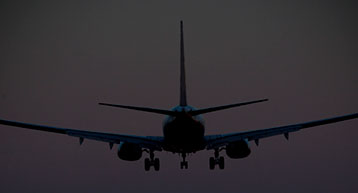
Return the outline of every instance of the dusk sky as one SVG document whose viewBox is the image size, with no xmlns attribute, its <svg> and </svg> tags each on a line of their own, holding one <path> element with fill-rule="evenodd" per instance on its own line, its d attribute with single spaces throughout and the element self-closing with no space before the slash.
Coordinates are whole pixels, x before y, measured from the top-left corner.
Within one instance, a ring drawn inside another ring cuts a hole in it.
<svg viewBox="0 0 358 193">
<path fill-rule="evenodd" d="M 0 1 L 0 119 L 5 119 L 61 127 L 94 131 L 147 136 L 162 136 L 162 115 L 98 106 L 97 102 L 103 102 L 169 109 L 179 104 L 179 21 L 184 20 L 188 104 L 199 108 L 269 98 L 268 102 L 206 114 L 206 134 L 214 134 L 246 131 L 303 122 L 358 112 L 358 1 L 283 1 L 251 0 L 219 1 L 210 0 L 186 1 L 166 1 L 162 0 L 146 1 L 112 0 L 104 1 Z M 120 160 L 116 155 L 117 147 L 110 150 L 107 143 L 87 140 L 80 146 L 77 138 L 62 135 L 0 125 L 0 192 L 9 193 L 45 192 L 60 193 L 64 192 L 109 193 L 120 192 L 131 193 L 146 192 L 169 193 L 194 192 L 217 193 L 221 192 L 236 193 L 286 192 L 297 193 L 323 192 L 328 193 L 358 193 L 358 119 L 306 129 L 290 135 L 289 142 L 282 136 L 263 139 L 258 147 L 252 142 L 250 156 L 244 159 L 229 159 L 223 151 L 226 163 L 225 170 L 209 170 L 209 157 L 213 156 L 213 151 L 202 151 L 188 157 L 189 170 L 180 170 L 180 156 L 165 152 L 155 153 L 161 162 L 161 171 L 144 172 L 144 153 L 141 160 L 134 162 Z"/>
</svg>

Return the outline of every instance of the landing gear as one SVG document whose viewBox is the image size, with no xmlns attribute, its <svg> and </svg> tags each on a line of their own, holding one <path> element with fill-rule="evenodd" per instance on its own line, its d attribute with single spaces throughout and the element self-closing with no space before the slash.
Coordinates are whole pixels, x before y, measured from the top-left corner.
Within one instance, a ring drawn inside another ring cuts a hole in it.
<svg viewBox="0 0 358 193">
<path fill-rule="evenodd" d="M 180 165 L 181 169 L 188 169 L 188 163 L 186 160 L 185 162 L 181 162 Z"/>
<path fill-rule="evenodd" d="M 215 167 L 216 162 L 214 158 L 215 157 L 210 157 L 209 160 L 209 166 L 210 170 L 213 170 Z"/>
<path fill-rule="evenodd" d="M 181 155 L 183 159 L 184 160 L 180 162 L 180 168 L 183 169 L 188 169 L 188 163 L 189 162 L 185 161 L 186 155 L 186 153 L 182 153 Z"/>
<path fill-rule="evenodd" d="M 149 171 L 151 164 L 150 160 L 148 159 L 150 158 L 145 158 L 145 171 Z"/>
<path fill-rule="evenodd" d="M 218 164 L 220 169 L 223 170 L 225 166 L 224 157 L 221 156 L 219 159 L 219 160 Z"/>
<path fill-rule="evenodd" d="M 154 153 L 151 149 L 149 152 L 150 156 L 150 158 L 146 158 L 145 161 L 144 165 L 145 171 L 149 171 L 151 166 L 153 166 L 155 171 L 159 171 L 160 167 L 160 162 L 158 158 L 154 158 Z"/>
<path fill-rule="evenodd" d="M 154 161 L 154 167 L 155 171 L 159 171 L 160 167 L 160 162 L 158 158 L 155 158 Z"/>
<path fill-rule="evenodd" d="M 214 157 L 210 157 L 209 160 L 209 166 L 210 170 L 213 170 L 215 167 L 215 165 L 218 165 L 220 170 L 224 169 L 225 165 L 224 157 L 220 156 L 219 158 L 219 151 L 220 151 L 219 149 L 215 149 Z"/>
</svg>

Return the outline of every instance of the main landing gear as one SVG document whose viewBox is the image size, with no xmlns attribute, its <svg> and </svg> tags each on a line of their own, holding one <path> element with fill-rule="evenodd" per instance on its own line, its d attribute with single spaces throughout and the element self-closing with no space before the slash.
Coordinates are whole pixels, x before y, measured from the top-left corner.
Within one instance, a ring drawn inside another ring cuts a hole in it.
<svg viewBox="0 0 358 193">
<path fill-rule="evenodd" d="M 185 161 L 186 155 L 186 153 L 182 153 L 181 155 L 183 159 L 184 160 L 180 162 L 180 168 L 183 169 L 188 169 L 188 163 L 189 162 Z"/>
<path fill-rule="evenodd" d="M 158 158 L 154 158 L 154 152 L 151 150 L 149 150 L 149 152 L 150 158 L 146 158 L 145 161 L 145 171 L 149 171 L 151 166 L 153 166 L 155 171 L 159 171 L 160 167 L 160 162 Z"/>
<path fill-rule="evenodd" d="M 215 165 L 218 165 L 221 170 L 224 169 L 225 164 L 224 159 L 224 157 L 222 156 L 219 157 L 219 153 L 220 151 L 219 149 L 215 149 L 214 156 L 215 157 L 210 157 L 209 162 L 209 167 L 212 171 L 215 167 Z"/>
</svg>

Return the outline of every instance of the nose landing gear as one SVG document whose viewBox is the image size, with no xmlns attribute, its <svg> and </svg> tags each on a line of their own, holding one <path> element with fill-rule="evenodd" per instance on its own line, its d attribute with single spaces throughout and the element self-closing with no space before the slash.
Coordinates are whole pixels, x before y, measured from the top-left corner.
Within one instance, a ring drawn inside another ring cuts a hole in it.
<svg viewBox="0 0 358 193">
<path fill-rule="evenodd" d="M 222 156 L 219 157 L 219 153 L 221 150 L 222 149 L 218 150 L 220 149 L 215 149 L 214 156 L 215 157 L 210 157 L 209 160 L 209 166 L 210 170 L 213 170 L 215 167 L 215 165 L 218 165 L 220 170 L 224 169 L 225 165 L 224 157 Z"/>
<path fill-rule="evenodd" d="M 154 152 L 151 150 L 149 150 L 149 152 L 150 158 L 146 158 L 144 163 L 145 165 L 145 171 L 149 171 L 151 166 L 153 166 L 155 171 L 159 171 L 160 167 L 160 162 L 158 158 L 154 158 Z"/>
<path fill-rule="evenodd" d="M 183 169 L 188 169 L 188 163 L 189 162 L 185 161 L 186 155 L 186 153 L 182 153 L 181 155 L 183 159 L 184 160 L 180 162 L 180 168 Z"/>
</svg>

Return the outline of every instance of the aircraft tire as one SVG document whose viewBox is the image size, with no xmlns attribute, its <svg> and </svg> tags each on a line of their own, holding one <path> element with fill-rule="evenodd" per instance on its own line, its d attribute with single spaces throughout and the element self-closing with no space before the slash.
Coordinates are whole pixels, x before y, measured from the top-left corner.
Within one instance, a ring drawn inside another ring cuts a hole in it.
<svg viewBox="0 0 358 193">
<path fill-rule="evenodd" d="M 214 157 L 210 157 L 209 160 L 209 166 L 210 170 L 213 170 L 215 167 L 215 161 Z"/>
<path fill-rule="evenodd" d="M 155 171 L 159 171 L 160 167 L 160 162 L 158 158 L 154 159 L 154 167 Z"/>
<path fill-rule="evenodd" d="M 223 158 L 222 155 L 219 159 L 219 164 L 218 164 L 220 169 L 223 170 L 225 166 L 224 156 Z"/>
<path fill-rule="evenodd" d="M 145 164 L 145 171 L 149 171 L 150 169 L 150 162 L 149 158 L 146 158 L 145 161 L 144 166 Z"/>
</svg>

